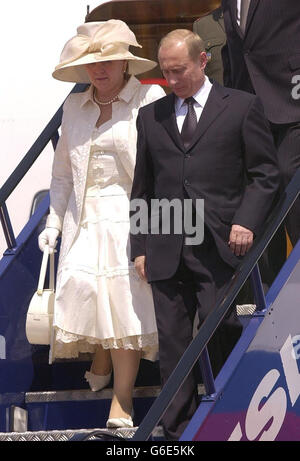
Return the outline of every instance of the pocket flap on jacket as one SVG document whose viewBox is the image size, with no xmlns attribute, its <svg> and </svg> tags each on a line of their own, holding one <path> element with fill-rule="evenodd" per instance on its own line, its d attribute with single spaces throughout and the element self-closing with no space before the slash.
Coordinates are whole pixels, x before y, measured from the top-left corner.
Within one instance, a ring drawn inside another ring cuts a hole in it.
<svg viewBox="0 0 300 461">
<path fill-rule="evenodd" d="M 210 38 L 205 40 L 204 39 L 205 47 L 206 51 L 211 49 L 212 47 L 216 46 L 220 46 L 224 44 L 225 42 L 225 40 L 223 40 L 220 38 Z"/>
</svg>

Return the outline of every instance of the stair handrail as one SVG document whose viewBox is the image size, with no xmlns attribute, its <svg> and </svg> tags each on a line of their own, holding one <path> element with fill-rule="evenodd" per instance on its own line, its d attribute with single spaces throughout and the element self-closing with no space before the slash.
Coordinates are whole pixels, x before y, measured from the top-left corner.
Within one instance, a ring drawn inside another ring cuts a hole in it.
<svg viewBox="0 0 300 461">
<path fill-rule="evenodd" d="M 15 169 L 0 189 L 0 219 L 6 240 L 9 249 L 13 249 L 16 245 L 16 243 L 6 204 L 6 201 L 17 186 L 30 169 L 36 160 L 50 141 L 51 139 L 54 151 L 59 138 L 58 130 L 61 124 L 63 108 L 63 104 L 62 104 L 33 144 Z M 73 88 L 70 93 L 76 93 L 84 91 L 88 85 L 84 84 L 76 84 Z"/>
<path fill-rule="evenodd" d="M 186 350 L 172 373 L 146 415 L 132 438 L 133 441 L 140 441 L 147 440 L 170 404 L 175 397 L 177 392 L 190 372 L 224 317 L 247 279 L 257 264 L 258 261 L 286 216 L 300 192 L 300 168 L 299 168 L 285 190 L 280 200 L 275 207 L 271 215 L 265 230 L 261 236 L 255 240 L 255 243 L 237 269 L 226 292 L 221 300 L 208 316 Z"/>
</svg>

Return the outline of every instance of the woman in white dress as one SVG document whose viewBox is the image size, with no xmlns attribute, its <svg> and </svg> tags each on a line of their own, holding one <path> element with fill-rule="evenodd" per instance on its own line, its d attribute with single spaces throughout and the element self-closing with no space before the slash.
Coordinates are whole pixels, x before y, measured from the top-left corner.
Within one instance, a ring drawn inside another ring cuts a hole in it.
<svg viewBox="0 0 300 461">
<path fill-rule="evenodd" d="M 124 22 L 117 20 L 86 23 L 77 29 L 77 35 L 67 42 L 62 52 L 60 62 L 53 74 L 54 78 L 65 81 L 91 84 L 86 92 L 69 95 L 64 105 L 61 134 L 54 158 L 50 191 L 50 209 L 45 230 L 39 235 L 39 246 L 42 251 L 47 243 L 50 251 L 54 250 L 58 236 L 62 232 L 62 238 L 57 275 L 54 321 L 55 336 L 51 352 L 53 358 L 75 358 L 82 352 L 93 352 L 94 356 L 91 368 L 85 376 L 92 390 L 99 390 L 110 382 L 112 369 L 114 374 L 113 395 L 107 427 L 132 427 L 132 395 L 141 357 L 154 359 L 158 349 L 157 330 L 151 288 L 147 283 L 139 278 L 130 260 L 129 235 L 129 200 L 135 163 L 136 143 L 136 118 L 140 107 L 164 96 L 164 92 L 158 85 L 143 85 L 133 76 L 155 67 L 156 63 L 133 55 L 128 51 L 129 45 L 139 46 L 133 33 Z"/>
</svg>

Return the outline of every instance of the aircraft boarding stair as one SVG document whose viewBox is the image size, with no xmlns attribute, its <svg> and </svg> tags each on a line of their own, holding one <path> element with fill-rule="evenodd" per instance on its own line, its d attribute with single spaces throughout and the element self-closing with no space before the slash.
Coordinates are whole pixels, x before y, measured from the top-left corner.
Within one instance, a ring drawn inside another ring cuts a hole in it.
<svg viewBox="0 0 300 461">
<path fill-rule="evenodd" d="M 137 381 L 134 399 L 136 428 L 128 433 L 118 433 L 135 441 L 162 438 L 159 428 L 159 420 L 187 374 L 200 357 L 203 385 L 200 383 L 201 404 L 180 440 L 300 440 L 300 308 L 300 242 L 293 250 L 265 298 L 262 289 L 257 262 L 298 195 L 300 188 L 300 169 L 291 182 L 266 227 L 265 232 L 245 258 L 234 278 L 223 300 L 207 318 L 164 388 L 160 391 L 158 363 L 150 364 L 142 363 Z M 0 216 L 8 247 L 0 262 L 0 440 L 71 440 L 75 433 L 89 434 L 96 428 L 103 428 L 108 415 L 111 392 L 110 388 L 93 394 L 82 376 L 89 367 L 88 356 L 78 360 L 60 360 L 48 365 L 48 346 L 35 346 L 28 343 L 25 333 L 25 321 L 29 302 L 37 286 L 42 255 L 38 247 L 37 238 L 49 206 L 49 197 L 45 197 L 18 237 L 14 237 L 5 202 L 11 193 L 43 149 L 50 140 L 56 145 L 61 117 L 61 108 L 57 113 L 12 175 L 0 190 Z M 249 276 L 251 277 L 257 309 L 254 313 L 241 312 L 244 328 L 242 336 L 216 379 L 212 377 L 206 345 Z M 78 84 L 74 91 L 83 91 Z"/>
</svg>

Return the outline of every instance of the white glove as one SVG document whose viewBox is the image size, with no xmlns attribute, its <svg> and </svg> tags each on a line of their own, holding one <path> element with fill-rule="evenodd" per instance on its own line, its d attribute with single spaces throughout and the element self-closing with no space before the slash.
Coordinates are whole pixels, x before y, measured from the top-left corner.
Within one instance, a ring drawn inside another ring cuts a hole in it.
<svg viewBox="0 0 300 461">
<path fill-rule="evenodd" d="M 50 245 L 49 246 L 49 254 L 53 253 L 57 243 L 57 239 L 59 235 L 60 231 L 58 229 L 54 228 L 46 227 L 41 233 L 38 237 L 38 244 L 41 251 L 43 252 L 46 244 Z"/>
</svg>

